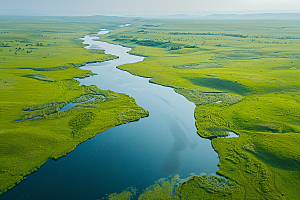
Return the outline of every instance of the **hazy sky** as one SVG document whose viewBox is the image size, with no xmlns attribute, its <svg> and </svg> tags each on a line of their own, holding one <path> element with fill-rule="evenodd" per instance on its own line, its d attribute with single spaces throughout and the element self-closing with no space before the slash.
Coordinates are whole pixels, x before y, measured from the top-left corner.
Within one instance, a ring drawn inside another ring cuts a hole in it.
<svg viewBox="0 0 300 200">
<path fill-rule="evenodd" d="M 0 9 L 25 9 L 34 10 L 61 11 L 65 10 L 96 11 L 106 10 L 107 11 L 126 11 L 130 12 L 149 11 L 199 11 L 203 10 L 227 12 L 243 10 L 243 11 L 250 10 L 264 11 L 271 10 L 300 10 L 300 0 L 0 0 Z"/>
</svg>

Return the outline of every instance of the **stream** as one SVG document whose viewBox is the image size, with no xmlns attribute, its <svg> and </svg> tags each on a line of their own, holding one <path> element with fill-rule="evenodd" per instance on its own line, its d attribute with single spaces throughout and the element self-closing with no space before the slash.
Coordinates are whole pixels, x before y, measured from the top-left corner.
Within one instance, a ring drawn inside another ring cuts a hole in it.
<svg viewBox="0 0 300 200">
<path fill-rule="evenodd" d="M 141 192 L 157 180 L 164 177 L 168 178 L 178 174 L 183 178 L 187 177 L 192 173 L 199 174 L 203 173 L 214 174 L 218 169 L 218 156 L 212 147 L 211 141 L 198 136 L 195 124 L 194 113 L 195 105 L 184 97 L 178 94 L 171 88 L 149 83 L 149 78 L 144 78 L 132 75 L 128 72 L 117 69 L 116 66 L 143 61 L 143 57 L 127 54 L 130 48 L 99 41 L 93 41 L 99 37 L 86 36 L 82 39 L 84 44 L 90 44 L 85 48 L 96 49 L 104 49 L 106 54 L 118 55 L 119 59 L 98 63 L 88 64 L 82 68 L 99 74 L 88 78 L 78 79 L 80 84 L 95 85 L 99 88 L 105 90 L 109 89 L 116 92 L 124 93 L 135 98 L 138 105 L 150 111 L 150 116 L 138 121 L 117 126 L 98 134 L 93 138 L 79 145 L 68 155 L 57 160 L 49 160 L 36 172 L 30 175 L 16 187 L 0 196 L 0 199 L 41 199 L 45 200 L 50 199 L 95 200 L 115 192 L 119 193 L 131 186 L 137 187 L 138 191 Z M 97 34 L 104 34 L 109 32 L 103 29 Z"/>
</svg>

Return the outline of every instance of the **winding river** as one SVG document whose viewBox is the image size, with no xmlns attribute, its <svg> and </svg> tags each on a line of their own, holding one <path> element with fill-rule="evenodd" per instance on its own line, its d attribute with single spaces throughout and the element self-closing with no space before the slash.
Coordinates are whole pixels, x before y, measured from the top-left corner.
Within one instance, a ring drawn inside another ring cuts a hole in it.
<svg viewBox="0 0 300 200">
<path fill-rule="evenodd" d="M 165 87 L 149 83 L 149 79 L 131 75 L 125 71 L 118 70 L 115 66 L 142 61 L 145 58 L 128 54 L 129 48 L 94 40 L 98 37 L 85 36 L 82 43 L 89 44 L 89 49 L 104 49 L 106 54 L 116 54 L 119 58 L 114 60 L 86 65 L 83 69 L 91 70 L 99 75 L 79 80 L 80 84 L 95 85 L 102 89 L 108 89 L 126 94 L 135 98 L 138 105 L 150 111 L 150 116 L 134 122 L 114 127 L 97 135 L 93 138 L 83 143 L 66 156 L 55 161 L 50 159 L 36 172 L 30 175 L 24 181 L 8 192 L 0 196 L 0 199 L 41 199 L 45 200 L 50 199 L 95 200 L 114 192 L 118 193 L 131 186 L 137 187 L 140 192 L 155 181 L 163 177 L 169 177 L 178 174 L 182 177 L 186 177 L 193 173 L 199 174 L 204 173 L 208 174 L 215 173 L 217 169 L 218 156 L 211 146 L 211 141 L 198 136 L 195 124 L 194 113 L 195 105 L 184 97 L 174 92 L 172 88 Z M 108 33 L 103 29 L 101 34 Z"/>
</svg>

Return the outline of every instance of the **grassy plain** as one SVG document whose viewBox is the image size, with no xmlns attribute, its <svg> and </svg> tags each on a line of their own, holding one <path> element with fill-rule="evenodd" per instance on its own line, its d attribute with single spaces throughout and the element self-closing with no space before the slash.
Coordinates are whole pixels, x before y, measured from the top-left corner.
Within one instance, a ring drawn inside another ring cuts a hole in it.
<svg viewBox="0 0 300 200">
<path fill-rule="evenodd" d="M 151 82 L 171 87 L 197 105 L 195 111 L 196 125 L 200 136 L 211 139 L 214 149 L 218 152 L 220 159 L 218 174 L 228 178 L 197 176 L 180 182 L 174 193 L 175 180 L 167 181 L 161 180 L 139 195 L 139 199 L 264 199 L 299 199 L 300 192 L 300 140 L 300 90 L 300 62 L 299 57 L 300 29 L 298 20 L 266 21 L 237 20 L 233 21 L 161 20 L 150 20 L 132 19 L 133 26 L 116 29 L 117 24 L 129 23 L 129 19 L 97 17 L 75 18 L 21 18 L 2 17 L 0 29 L 0 116 L 1 120 L 0 139 L 0 188 L 2 192 L 22 180 L 23 176 L 35 170 L 49 158 L 58 158 L 75 148 L 77 144 L 112 126 L 143 117 L 149 114 L 136 105 L 133 98 L 110 91 L 102 91 L 93 87 L 79 86 L 73 78 L 89 76 L 91 72 L 78 69 L 83 63 L 113 59 L 114 57 L 106 55 L 100 50 L 84 50 L 80 41 L 75 39 L 103 27 L 114 29 L 110 34 L 101 36 L 101 40 L 133 47 L 131 53 L 148 57 L 142 62 L 119 67 L 136 75 L 152 78 Z M 120 194 L 110 194 L 107 199 L 129 199 L 138 193 L 133 187 Z M 67 102 L 82 102 L 96 96 L 95 100 L 79 104 L 66 112 L 56 112 Z M 229 130 L 235 132 L 241 136 L 237 138 L 217 138 Z M 40 117 L 30 120 L 29 111 L 34 110 Z M 19 118 L 23 121 L 13 122 Z"/>
<path fill-rule="evenodd" d="M 13 187 L 17 183 L 23 180 L 26 175 L 36 170 L 49 158 L 57 159 L 71 151 L 79 144 L 87 140 L 96 134 L 116 125 L 137 120 L 148 115 L 147 111 L 137 106 L 134 99 L 126 95 L 109 91 L 104 91 L 92 86 L 79 86 L 79 82 L 72 77 L 84 77 L 94 75 L 89 71 L 78 69 L 87 62 L 97 62 L 113 59 L 117 57 L 104 54 L 103 50 L 92 50 L 84 49 L 80 40 L 76 39 L 104 27 L 116 27 L 123 19 L 99 17 L 81 19 L 77 18 L 39 17 L 10 17 L 0 16 L 0 135 L 0 194 Z M 80 103 L 66 111 L 57 111 L 70 101 Z M 92 101 L 87 101 L 91 96 L 96 98 Z"/>
<path fill-rule="evenodd" d="M 128 71 L 132 74 L 151 78 L 151 82 L 171 87 L 197 105 L 195 111 L 196 125 L 200 136 L 212 139 L 212 145 L 219 155 L 220 159 L 218 174 L 223 176 L 237 183 L 237 188 L 225 194 L 223 190 L 210 190 L 200 185 L 197 178 L 191 179 L 176 189 L 178 195 L 183 199 L 298 199 L 300 195 L 300 134 L 300 66 L 300 29 L 298 20 L 255 20 L 235 20 L 231 21 L 221 20 L 217 21 L 211 20 L 204 21 L 196 20 L 156 20 L 136 23 L 132 26 L 116 30 L 107 35 L 101 37 L 101 40 L 133 47 L 132 54 L 143 55 L 147 57 L 143 62 L 124 65 L 118 68 Z M 241 136 L 237 138 L 215 138 L 224 134 L 224 130 L 234 131 Z"/>
</svg>

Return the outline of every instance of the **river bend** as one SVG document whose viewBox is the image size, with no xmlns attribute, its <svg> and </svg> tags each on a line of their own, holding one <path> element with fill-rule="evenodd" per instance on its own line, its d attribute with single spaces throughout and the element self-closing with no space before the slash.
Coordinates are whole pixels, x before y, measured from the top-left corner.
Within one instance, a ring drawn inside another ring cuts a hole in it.
<svg viewBox="0 0 300 200">
<path fill-rule="evenodd" d="M 119 70 L 115 67 L 123 64 L 139 62 L 145 58 L 128 54 L 129 48 L 94 40 L 98 37 L 85 36 L 82 43 L 89 44 L 89 49 L 104 49 L 107 54 L 118 55 L 118 59 L 100 63 L 88 64 L 82 68 L 98 74 L 92 77 L 80 79 L 80 84 L 91 85 L 96 85 L 101 89 L 124 93 L 135 98 L 138 105 L 150 111 L 150 116 L 134 122 L 111 128 L 99 134 L 78 146 L 74 151 L 56 161 L 50 159 L 36 172 L 30 175 L 13 189 L 0 196 L 0 199 L 45 199 L 70 199 L 74 200 L 85 199 L 95 200 L 114 192 L 118 193 L 131 186 L 137 187 L 140 192 L 155 181 L 163 177 L 169 177 L 178 174 L 182 177 L 186 177 L 192 173 L 204 173 L 208 174 L 215 173 L 217 169 L 218 156 L 211 146 L 211 141 L 198 136 L 195 124 L 194 113 L 195 105 L 184 97 L 174 92 L 174 89 L 150 83 L 148 78 L 144 78 L 132 75 L 125 71 Z"/>
</svg>

